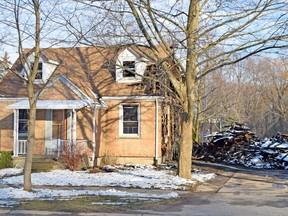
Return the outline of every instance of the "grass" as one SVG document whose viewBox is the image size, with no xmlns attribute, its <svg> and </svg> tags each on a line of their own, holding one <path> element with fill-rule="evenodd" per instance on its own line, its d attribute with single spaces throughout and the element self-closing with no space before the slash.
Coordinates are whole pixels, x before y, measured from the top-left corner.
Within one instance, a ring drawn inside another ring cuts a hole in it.
<svg viewBox="0 0 288 216">
<path fill-rule="evenodd" d="M 109 212 L 109 210 L 113 210 L 119 206 L 99 205 L 94 205 L 91 203 L 96 202 L 103 202 L 106 200 L 113 200 L 116 202 L 118 199 L 118 197 L 108 196 L 86 196 L 84 197 L 80 197 L 69 200 L 34 200 L 22 202 L 21 203 L 16 209 L 27 210 L 37 210 L 44 211 L 46 210 L 58 212 L 60 211 L 69 212 L 96 212 L 100 210 L 101 208 L 101 211 L 106 210 Z"/>
<path fill-rule="evenodd" d="M 167 200 L 150 199 L 134 198 L 129 197 L 107 196 L 86 196 L 84 197 L 78 197 L 73 199 L 67 200 L 35 200 L 25 201 L 21 202 L 18 206 L 13 209 L 18 210 L 37 210 L 42 211 L 65 212 L 73 212 L 71 213 L 84 212 L 84 213 L 91 212 L 124 212 L 128 209 L 130 209 L 134 206 L 156 205 L 166 202 Z"/>
</svg>

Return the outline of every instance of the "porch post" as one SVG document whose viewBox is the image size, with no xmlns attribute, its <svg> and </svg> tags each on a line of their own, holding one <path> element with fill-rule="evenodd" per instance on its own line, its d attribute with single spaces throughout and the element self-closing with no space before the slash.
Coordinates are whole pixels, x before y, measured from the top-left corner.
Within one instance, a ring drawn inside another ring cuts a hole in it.
<svg viewBox="0 0 288 216">
<path fill-rule="evenodd" d="M 13 132 L 14 140 L 14 147 L 13 156 L 18 156 L 18 133 L 19 117 L 19 110 L 15 109 L 14 112 L 14 128 Z"/>
<path fill-rule="evenodd" d="M 73 114 L 72 121 L 73 119 L 72 133 L 72 137 L 73 145 L 76 145 L 76 129 L 77 117 L 75 109 L 73 109 L 72 114 Z"/>
<path fill-rule="evenodd" d="M 92 160 L 93 166 L 92 164 L 93 168 L 95 166 L 95 162 L 96 148 L 96 104 L 94 104 L 93 108 L 93 112 L 92 127 Z"/>
<path fill-rule="evenodd" d="M 49 153 L 47 152 L 47 148 L 51 148 L 53 146 L 52 139 L 52 133 L 53 117 L 53 110 L 49 109 L 46 110 L 45 119 L 46 117 L 45 126 L 45 154 Z"/>
<path fill-rule="evenodd" d="M 72 112 L 73 111 L 69 110 L 67 112 L 67 130 L 66 128 L 67 132 L 66 130 L 67 136 L 67 145 L 70 145 L 72 141 Z"/>
</svg>

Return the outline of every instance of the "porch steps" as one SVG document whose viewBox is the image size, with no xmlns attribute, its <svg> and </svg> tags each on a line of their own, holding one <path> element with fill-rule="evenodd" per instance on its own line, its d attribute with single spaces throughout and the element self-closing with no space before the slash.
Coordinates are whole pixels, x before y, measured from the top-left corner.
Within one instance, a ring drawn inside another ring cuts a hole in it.
<svg viewBox="0 0 288 216">
<path fill-rule="evenodd" d="M 60 162 L 56 161 L 49 157 L 41 156 L 34 156 L 32 166 L 32 171 L 35 172 L 39 172 L 44 171 L 42 172 L 50 171 L 54 169 L 63 169 L 63 165 Z M 13 159 L 13 163 L 15 167 L 24 167 L 25 161 L 25 157 L 14 157 Z"/>
</svg>

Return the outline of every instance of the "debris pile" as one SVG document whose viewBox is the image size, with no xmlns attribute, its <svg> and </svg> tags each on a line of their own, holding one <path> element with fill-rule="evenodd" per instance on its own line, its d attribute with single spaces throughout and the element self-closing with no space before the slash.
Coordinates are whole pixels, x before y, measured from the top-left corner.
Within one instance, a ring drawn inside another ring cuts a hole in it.
<svg viewBox="0 0 288 216">
<path fill-rule="evenodd" d="M 272 169 L 275 168 L 288 169 L 288 135 L 284 134 L 280 134 L 270 139 L 266 138 L 260 141 L 258 138 L 249 128 L 242 124 L 234 123 L 230 126 L 226 127 L 226 130 L 212 134 L 207 137 L 209 141 L 206 143 L 198 144 L 194 144 L 193 149 L 193 155 L 194 159 L 199 159 L 214 162 L 226 162 L 232 164 L 240 164 L 247 167 L 262 168 Z"/>
</svg>

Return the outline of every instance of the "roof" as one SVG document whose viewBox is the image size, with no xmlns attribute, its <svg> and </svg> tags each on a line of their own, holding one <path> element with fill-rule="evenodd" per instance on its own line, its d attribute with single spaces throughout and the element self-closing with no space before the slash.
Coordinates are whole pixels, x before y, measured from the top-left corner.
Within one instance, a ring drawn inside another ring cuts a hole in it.
<svg viewBox="0 0 288 216">
<path fill-rule="evenodd" d="M 51 109 L 55 110 L 60 109 L 80 109 L 89 105 L 90 105 L 91 102 L 89 101 L 77 100 L 38 100 L 36 105 L 36 109 Z M 7 107 L 10 109 L 29 109 L 29 101 L 27 100 L 23 100 L 16 103 L 12 104 Z"/>
<path fill-rule="evenodd" d="M 115 63 L 118 56 L 127 46 L 116 46 L 112 47 L 85 47 L 63 48 L 53 48 L 41 49 L 41 54 L 43 58 L 52 62 L 58 62 L 59 64 L 50 78 L 52 79 L 60 74 L 64 76 L 84 94 L 89 96 L 91 99 L 91 94 L 102 96 L 125 96 L 129 95 L 138 96 L 145 96 L 144 90 L 145 89 L 138 84 L 124 83 L 119 83 L 115 82 Z M 18 77 L 13 74 L 8 73 L 0 84 L 0 94 L 6 97 L 27 97 L 27 94 L 24 82 Z M 137 46 L 128 46 L 131 49 L 138 55 L 144 55 L 149 61 L 153 61 L 151 57 L 151 50 L 144 46 Z M 12 68 L 19 72 L 23 67 L 19 59 L 14 64 Z M 35 85 L 35 93 L 44 85 L 42 84 Z M 25 50 L 26 53 L 31 54 L 31 50 Z"/>
</svg>

